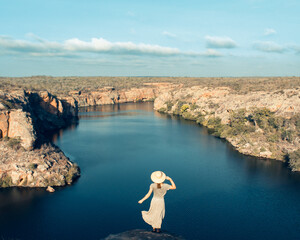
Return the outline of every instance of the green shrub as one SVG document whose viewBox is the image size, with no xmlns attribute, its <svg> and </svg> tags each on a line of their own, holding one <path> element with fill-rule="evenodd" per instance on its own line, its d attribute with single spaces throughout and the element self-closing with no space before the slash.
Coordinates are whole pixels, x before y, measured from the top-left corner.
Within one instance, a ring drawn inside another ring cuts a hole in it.
<svg viewBox="0 0 300 240">
<path fill-rule="evenodd" d="M 196 117 L 196 122 L 201 125 L 203 125 L 203 124 L 205 120 L 205 116 L 200 114 Z"/>
<path fill-rule="evenodd" d="M 21 140 L 20 137 L 16 137 L 14 138 L 8 138 L 7 142 L 7 146 L 8 146 L 13 149 L 17 150 L 22 148 L 21 144 Z"/>
<path fill-rule="evenodd" d="M 192 111 L 200 107 L 195 103 L 192 103 L 190 106 L 190 108 Z"/>
<path fill-rule="evenodd" d="M 288 154 L 288 159 L 290 167 L 294 170 L 300 170 L 300 149 L 297 150 L 293 152 Z"/>
<path fill-rule="evenodd" d="M 253 113 L 252 118 L 259 127 L 263 129 L 269 129 L 269 118 L 274 118 L 273 115 L 274 115 L 271 111 L 266 108 L 256 108 Z M 274 121 L 273 120 L 272 124 L 275 124 L 275 118 Z"/>
<path fill-rule="evenodd" d="M 3 188 L 12 186 L 12 181 L 11 177 L 6 174 L 3 174 L 1 178 L 0 179 L 0 187 L 4 187 Z"/>
<path fill-rule="evenodd" d="M 292 142 L 294 139 L 294 132 L 291 130 L 282 129 L 281 132 L 281 139 L 284 140 L 289 141 L 287 142 Z"/>
<path fill-rule="evenodd" d="M 196 120 L 196 118 L 192 113 L 188 112 L 183 112 L 182 116 L 184 119 L 191 120 Z"/>
<path fill-rule="evenodd" d="M 260 152 L 265 152 L 267 150 L 263 147 L 261 147 L 260 150 Z"/>
<path fill-rule="evenodd" d="M 65 175 L 66 181 L 69 185 L 70 184 L 72 183 L 74 179 L 76 179 L 79 175 L 79 168 L 77 164 L 73 164 L 69 170 L 66 176 Z"/>
<path fill-rule="evenodd" d="M 29 165 L 29 169 L 31 170 L 35 170 L 37 168 L 38 164 L 32 163 L 30 164 Z"/>
<path fill-rule="evenodd" d="M 172 103 L 174 102 L 168 101 L 166 102 L 167 106 L 167 110 L 170 111 L 172 108 L 174 104 Z"/>
<path fill-rule="evenodd" d="M 207 122 L 207 126 L 209 129 L 209 133 L 217 137 L 225 136 L 224 135 L 223 133 L 225 129 L 227 129 L 227 127 L 221 123 L 221 119 L 218 117 L 210 117 Z"/>
<path fill-rule="evenodd" d="M 269 125 L 277 130 L 283 126 L 284 122 L 283 118 L 281 117 L 274 117 L 273 115 L 269 117 L 268 121 Z"/>
<path fill-rule="evenodd" d="M 189 105 L 187 104 L 183 104 L 185 105 L 182 105 L 180 109 L 180 113 L 184 113 L 185 112 L 189 109 Z"/>
<path fill-rule="evenodd" d="M 255 131 L 255 127 L 253 124 L 253 117 L 252 115 L 248 115 L 246 118 L 246 110 L 244 109 L 238 109 L 240 110 L 234 111 L 232 112 L 230 116 L 230 122 L 229 127 L 230 125 L 230 131 L 229 129 L 228 134 L 232 136 L 236 136 L 241 134 L 254 132 Z"/>
<path fill-rule="evenodd" d="M 166 112 L 166 108 L 161 108 L 157 110 L 157 111 L 161 113 L 165 113 Z"/>
<path fill-rule="evenodd" d="M 267 141 L 269 142 L 273 142 L 274 143 L 279 141 L 280 139 L 280 137 L 275 133 L 273 134 L 269 134 L 267 137 Z"/>
<path fill-rule="evenodd" d="M 177 103 L 177 107 L 173 113 L 177 115 L 180 115 L 181 113 L 181 107 L 186 103 L 184 102 L 179 100 Z"/>
</svg>

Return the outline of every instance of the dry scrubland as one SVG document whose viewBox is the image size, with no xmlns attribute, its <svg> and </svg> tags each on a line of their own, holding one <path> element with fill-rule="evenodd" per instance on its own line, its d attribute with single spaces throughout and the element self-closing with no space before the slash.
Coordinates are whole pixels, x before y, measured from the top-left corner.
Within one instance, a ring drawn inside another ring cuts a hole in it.
<svg viewBox="0 0 300 240">
<path fill-rule="evenodd" d="M 300 77 L 266 77 L 232 78 L 196 78 L 174 77 L 62 77 L 40 76 L 35 76 L 31 77 L 26 77 L 12 78 L 0 77 L 0 89 L 5 90 L 13 90 L 22 89 L 32 91 L 38 91 L 45 90 L 57 95 L 66 95 L 71 91 L 78 91 L 87 92 L 92 91 L 106 87 L 113 87 L 118 90 L 125 89 L 145 87 L 144 83 L 163 83 L 182 84 L 186 87 L 198 86 L 214 88 L 219 87 L 228 87 L 232 90 L 238 93 L 245 94 L 249 92 L 266 90 L 264 91 L 271 91 L 296 88 L 300 86 Z"/>
</svg>

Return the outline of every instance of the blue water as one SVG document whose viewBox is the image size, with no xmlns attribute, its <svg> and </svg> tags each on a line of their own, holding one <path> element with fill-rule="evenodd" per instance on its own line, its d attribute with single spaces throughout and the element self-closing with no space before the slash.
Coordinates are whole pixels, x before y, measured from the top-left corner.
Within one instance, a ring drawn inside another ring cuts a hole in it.
<svg viewBox="0 0 300 240">
<path fill-rule="evenodd" d="M 55 193 L 48 193 L 41 189 L 0 189 L 0 239 L 49 239 L 101 239 L 110 234 L 139 228 L 152 229 L 142 220 L 140 211 L 149 209 L 150 198 L 141 205 L 136 202 L 146 194 L 151 183 L 150 174 L 156 170 L 161 170 L 174 179 L 177 186 L 176 191 L 169 191 L 166 196 L 166 216 L 163 222 L 163 229 L 183 236 L 188 239 L 300 239 L 300 174 L 290 172 L 281 162 L 245 157 L 233 150 L 226 142 L 207 134 L 206 130 L 191 122 L 153 112 L 151 103 L 143 104 L 127 104 L 101 107 L 94 109 L 83 109 L 80 115 L 79 125 L 60 132 L 54 136 L 55 143 L 74 161 L 81 167 L 82 175 L 74 185 L 57 189 Z"/>
</svg>

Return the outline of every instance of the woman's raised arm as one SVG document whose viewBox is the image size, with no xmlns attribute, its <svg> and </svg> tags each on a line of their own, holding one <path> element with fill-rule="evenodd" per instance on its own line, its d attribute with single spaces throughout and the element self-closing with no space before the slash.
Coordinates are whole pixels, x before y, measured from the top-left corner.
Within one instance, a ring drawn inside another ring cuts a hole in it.
<svg viewBox="0 0 300 240">
<path fill-rule="evenodd" d="M 174 182 L 170 177 L 166 176 L 166 180 L 169 180 L 170 181 L 172 185 L 171 184 L 170 190 L 175 190 L 176 188 L 176 186 Z"/>
<path fill-rule="evenodd" d="M 149 198 L 152 192 L 152 189 L 151 184 L 148 192 L 145 196 L 145 197 L 138 201 L 139 204 L 140 202 L 140 204 L 144 201 Z"/>
</svg>

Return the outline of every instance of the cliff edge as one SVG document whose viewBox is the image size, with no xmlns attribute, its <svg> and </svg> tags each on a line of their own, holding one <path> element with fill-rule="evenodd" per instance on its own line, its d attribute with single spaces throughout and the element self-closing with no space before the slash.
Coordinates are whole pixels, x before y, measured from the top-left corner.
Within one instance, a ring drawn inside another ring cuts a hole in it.
<svg viewBox="0 0 300 240">
<path fill-rule="evenodd" d="M 32 187 L 63 186 L 67 184 L 71 184 L 80 174 L 78 166 L 70 161 L 58 147 L 46 140 L 45 133 L 52 130 L 59 129 L 68 125 L 70 121 L 76 120 L 77 116 L 77 104 L 74 98 L 59 99 L 47 92 L 35 92 L 16 91 L 9 93 L 0 92 L 0 187 L 9 187 L 13 186 Z"/>
</svg>

